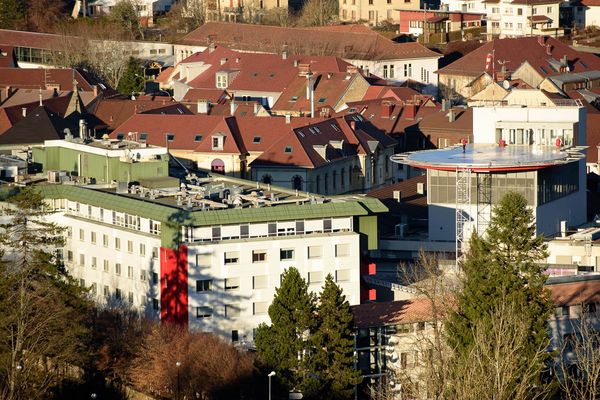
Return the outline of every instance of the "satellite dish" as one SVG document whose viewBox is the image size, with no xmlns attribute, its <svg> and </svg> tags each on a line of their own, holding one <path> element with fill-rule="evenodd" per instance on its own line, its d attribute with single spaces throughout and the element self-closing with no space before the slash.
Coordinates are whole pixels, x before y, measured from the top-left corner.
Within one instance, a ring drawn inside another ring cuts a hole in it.
<svg viewBox="0 0 600 400">
<path fill-rule="evenodd" d="M 511 85 L 510 86 L 510 82 L 508 80 L 504 80 L 502 83 L 502 87 L 507 90 L 509 90 Z"/>
</svg>

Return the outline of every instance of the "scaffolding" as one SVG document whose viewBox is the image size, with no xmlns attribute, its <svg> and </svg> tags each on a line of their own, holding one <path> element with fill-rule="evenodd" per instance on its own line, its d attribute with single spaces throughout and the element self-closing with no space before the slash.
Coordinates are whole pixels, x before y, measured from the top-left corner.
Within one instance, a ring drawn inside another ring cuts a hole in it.
<svg viewBox="0 0 600 400">
<path fill-rule="evenodd" d="M 466 238 L 465 231 L 470 220 L 471 198 L 471 170 L 467 168 L 457 168 L 456 171 L 456 247 L 456 260 L 460 258 L 464 246 L 464 242 Z"/>
<path fill-rule="evenodd" d="M 481 233 L 485 232 L 490 222 L 492 205 L 492 178 L 490 173 L 476 173 L 477 187 L 477 232 Z"/>
</svg>

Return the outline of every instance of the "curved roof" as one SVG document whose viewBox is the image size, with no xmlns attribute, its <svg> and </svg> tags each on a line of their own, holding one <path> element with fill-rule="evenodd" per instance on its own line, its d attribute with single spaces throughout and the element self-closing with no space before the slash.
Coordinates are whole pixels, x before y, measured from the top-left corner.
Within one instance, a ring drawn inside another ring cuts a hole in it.
<svg viewBox="0 0 600 400">
<path fill-rule="evenodd" d="M 453 171 L 459 169 L 468 169 L 478 172 L 532 170 L 540 169 L 577 160 L 585 157 L 580 148 L 575 148 L 560 150 L 552 146 L 524 146 L 510 145 L 503 147 L 493 144 L 468 144 L 464 152 L 461 145 L 441 149 L 420 151 L 409 153 L 398 154 L 392 157 L 392 161 L 420 168 Z"/>
</svg>

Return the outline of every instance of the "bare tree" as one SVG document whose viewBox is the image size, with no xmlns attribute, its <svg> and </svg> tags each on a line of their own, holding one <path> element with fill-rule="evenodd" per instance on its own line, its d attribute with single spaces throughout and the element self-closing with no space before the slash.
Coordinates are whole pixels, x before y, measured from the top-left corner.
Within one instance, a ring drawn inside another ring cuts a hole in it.
<svg viewBox="0 0 600 400">
<path fill-rule="evenodd" d="M 134 385 L 146 393 L 164 398 L 175 398 L 178 393 L 180 398 L 228 398 L 239 397 L 244 381 L 253 374 L 253 360 L 248 354 L 240 351 L 213 334 L 188 331 L 187 327 L 168 325 L 154 326 L 152 332 L 145 338 L 143 347 L 130 372 L 130 376 Z"/>
<path fill-rule="evenodd" d="M 558 354 L 555 370 L 563 397 L 567 400 L 594 400 L 600 398 L 600 332 L 594 327 L 598 325 L 597 316 L 591 316 L 587 313 L 582 313 L 580 318 L 574 321 L 568 321 L 572 333 L 567 336 L 561 345 Z"/>
<path fill-rule="evenodd" d="M 305 26 L 325 26 L 338 18 L 338 0 L 308 0 L 304 5 L 302 9 L 299 24 Z"/>
</svg>

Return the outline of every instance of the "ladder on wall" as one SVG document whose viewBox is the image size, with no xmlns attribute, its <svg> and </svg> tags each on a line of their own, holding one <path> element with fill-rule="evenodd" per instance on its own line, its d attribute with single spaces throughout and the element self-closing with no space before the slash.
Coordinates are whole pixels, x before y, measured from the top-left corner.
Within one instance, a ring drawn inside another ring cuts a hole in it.
<svg viewBox="0 0 600 400">
<path fill-rule="evenodd" d="M 464 235 L 470 220 L 471 196 L 471 170 L 464 168 L 457 168 L 456 171 L 456 248 L 456 257 L 457 263 L 461 256 L 464 246 L 464 242 L 469 239 Z"/>
</svg>

